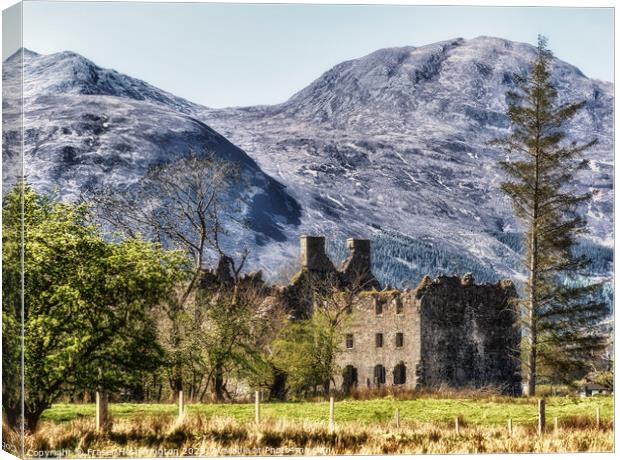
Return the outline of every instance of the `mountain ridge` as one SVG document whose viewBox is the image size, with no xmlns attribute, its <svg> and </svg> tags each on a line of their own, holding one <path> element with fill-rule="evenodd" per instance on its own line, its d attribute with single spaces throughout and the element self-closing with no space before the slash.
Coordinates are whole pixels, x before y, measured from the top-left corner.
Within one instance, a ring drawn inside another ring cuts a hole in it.
<svg viewBox="0 0 620 460">
<path fill-rule="evenodd" d="M 377 248 L 383 281 L 394 284 L 422 273 L 421 260 L 464 260 L 451 269 L 470 266 L 488 267 L 500 276 L 521 277 L 517 254 L 505 236 L 520 231 L 507 200 L 498 192 L 502 176 L 496 167 L 501 155 L 487 145 L 488 140 L 508 133 L 509 124 L 505 114 L 505 91 L 515 87 L 511 75 L 526 70 L 535 47 L 492 37 L 453 39 L 418 47 L 392 47 L 338 64 L 280 104 L 218 109 L 205 107 L 159 90 L 147 83 L 79 60 L 79 54 L 68 52 L 25 60 L 40 60 L 30 73 L 31 83 L 54 94 L 30 94 L 35 131 L 54 136 L 54 143 L 30 134 L 27 145 L 46 150 L 49 157 L 59 156 L 55 168 L 82 162 L 82 169 L 92 172 L 110 156 L 125 161 L 134 182 L 144 170 L 130 166 L 144 160 L 145 151 L 154 151 L 157 162 L 219 136 L 237 146 L 299 204 L 299 218 L 278 221 L 280 236 L 273 242 L 252 243 L 255 256 L 253 268 L 264 267 L 268 274 L 276 275 L 284 258 L 296 259 L 298 239 L 300 233 L 324 234 L 339 242 L 350 236 L 370 237 L 384 246 Z M 568 100 L 587 98 L 586 110 L 568 128 L 571 140 L 582 141 L 595 134 L 602 141 L 591 153 L 591 165 L 574 187 L 599 192 L 591 206 L 583 211 L 590 218 L 591 240 L 610 247 L 614 237 L 608 213 L 613 213 L 613 84 L 587 78 L 578 68 L 556 59 L 554 63 L 554 81 Z M 50 178 L 79 189 L 80 176 Z M 98 174 L 105 181 L 116 182 L 114 165 Z M 76 121 L 71 137 L 59 139 L 65 124 Z M 115 144 L 108 139 L 105 125 L 113 120 Z M 67 114 L 56 108 L 78 103 L 80 109 Z M 411 248 L 424 252 L 422 259 L 412 256 Z M 108 119 L 92 120 L 100 109 Z M 76 155 L 62 151 L 66 147 L 78 149 Z M 331 247 L 335 255 L 342 255 L 341 248 Z M 434 270 L 450 269 L 439 265 Z"/>
<path fill-rule="evenodd" d="M 513 75 L 526 72 L 535 55 L 535 46 L 492 37 L 480 37 L 470 40 L 454 39 L 419 47 L 397 47 L 380 50 L 336 65 L 281 104 L 235 109 L 206 109 L 202 117 L 252 154 L 264 169 L 287 184 L 306 212 L 301 231 L 336 235 L 340 240 L 350 235 L 376 236 L 394 230 L 415 239 L 453 248 L 454 254 L 466 254 L 506 276 L 520 277 L 520 270 L 515 270 L 517 255 L 494 235 L 498 232 L 516 232 L 519 228 L 509 203 L 498 188 L 502 178 L 497 163 L 505 155 L 489 147 L 488 140 L 508 134 L 509 121 L 506 115 L 506 92 L 515 88 Z M 554 58 L 554 80 L 560 92 L 560 102 L 586 99 L 586 108 L 567 128 L 570 139 L 581 143 L 598 136 L 600 144 L 589 153 L 591 164 L 575 183 L 576 188 L 600 192 L 588 209 L 582 210 L 590 219 L 591 239 L 609 247 L 614 240 L 609 217 L 613 195 L 613 84 L 587 78 L 578 68 Z"/>
<path fill-rule="evenodd" d="M 230 199 L 238 201 L 244 223 L 231 226 L 232 233 L 258 247 L 286 242 L 289 228 L 299 226 L 301 211 L 298 204 L 281 183 L 263 172 L 255 161 L 189 110 L 192 104 L 141 81 L 112 70 L 103 69 L 74 52 L 63 52 L 45 56 L 32 52 L 23 53 L 24 75 L 24 168 L 27 179 L 37 190 L 56 193 L 61 199 L 77 200 L 85 188 L 108 188 L 119 191 L 135 189 L 150 166 L 179 159 L 188 154 L 212 154 L 222 161 L 238 164 L 245 185 L 231 189 Z M 3 69 L 4 104 L 3 109 L 3 193 L 7 192 L 18 175 L 21 164 L 19 140 L 21 129 L 21 53 L 5 62 Z M 224 248 L 233 252 L 235 244 L 228 242 Z"/>
</svg>

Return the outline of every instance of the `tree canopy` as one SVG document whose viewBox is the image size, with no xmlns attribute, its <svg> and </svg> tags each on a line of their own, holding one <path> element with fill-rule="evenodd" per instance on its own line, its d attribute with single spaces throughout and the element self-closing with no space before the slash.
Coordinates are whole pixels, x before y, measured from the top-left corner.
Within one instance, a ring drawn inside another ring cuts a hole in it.
<svg viewBox="0 0 620 460">
<path fill-rule="evenodd" d="M 145 242 L 134 238 L 105 238 L 101 228 L 90 221 L 89 206 L 61 202 L 38 193 L 26 185 L 16 187 L 5 199 L 3 205 L 4 266 L 3 289 L 11 293 L 3 298 L 3 317 L 7 325 L 4 330 L 9 351 L 3 358 L 3 365 L 11 369 L 15 367 L 15 359 L 20 353 L 15 334 L 21 321 L 20 281 L 22 274 L 21 252 L 22 212 L 23 216 L 23 305 L 25 381 L 25 423 L 33 431 L 42 412 L 64 393 L 77 390 L 112 390 L 131 382 L 138 371 L 156 368 L 162 358 L 162 351 L 156 340 L 156 328 L 150 311 L 172 294 L 175 284 L 186 276 L 186 259 L 179 252 L 163 250 L 158 244 Z M 3 394 L 3 406 L 9 420 L 16 424 L 21 411 L 13 390 Z"/>
</svg>

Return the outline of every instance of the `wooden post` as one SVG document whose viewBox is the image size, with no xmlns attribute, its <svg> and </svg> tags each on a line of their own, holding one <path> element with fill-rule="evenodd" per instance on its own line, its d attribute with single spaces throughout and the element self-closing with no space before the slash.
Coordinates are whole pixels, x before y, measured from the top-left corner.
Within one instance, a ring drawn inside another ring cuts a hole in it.
<svg viewBox="0 0 620 460">
<path fill-rule="evenodd" d="M 546 421 L 545 416 L 545 400 L 541 398 L 538 402 L 538 434 L 540 435 L 544 434 Z"/>
<path fill-rule="evenodd" d="M 109 420 L 108 409 L 108 398 L 107 394 L 101 391 L 96 391 L 96 431 L 105 431 L 108 427 Z"/>
<path fill-rule="evenodd" d="M 335 428 L 334 417 L 334 397 L 332 396 L 330 397 L 329 414 L 329 433 L 333 433 Z"/>
<path fill-rule="evenodd" d="M 395 418 L 396 428 L 400 428 L 400 412 L 399 408 L 396 408 L 395 414 Z"/>
<path fill-rule="evenodd" d="M 255 422 L 257 425 L 260 424 L 260 393 L 257 389 L 257 391 L 255 391 Z"/>
<path fill-rule="evenodd" d="M 556 416 L 553 421 L 554 421 L 554 432 L 557 433 L 559 429 L 558 417 Z"/>
<path fill-rule="evenodd" d="M 457 417 L 455 417 L 455 431 L 458 436 L 460 432 L 460 419 L 457 415 Z"/>
<path fill-rule="evenodd" d="M 600 413 L 600 408 L 598 407 L 596 407 L 595 418 L 596 416 L 596 428 L 599 429 L 600 429 L 601 422 Z"/>
<path fill-rule="evenodd" d="M 510 417 L 508 420 L 508 425 L 507 423 L 508 429 L 508 433 L 510 437 L 512 437 L 513 431 L 513 427 L 512 420 Z"/>
<path fill-rule="evenodd" d="M 183 390 L 178 391 L 178 407 L 179 411 L 178 416 L 179 419 L 183 418 L 185 414 L 185 406 Z"/>
</svg>

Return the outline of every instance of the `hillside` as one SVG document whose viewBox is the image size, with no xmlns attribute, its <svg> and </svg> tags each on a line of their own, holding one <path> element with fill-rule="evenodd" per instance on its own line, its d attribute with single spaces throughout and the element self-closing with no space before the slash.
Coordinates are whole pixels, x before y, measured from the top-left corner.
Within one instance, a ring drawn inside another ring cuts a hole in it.
<svg viewBox="0 0 620 460">
<path fill-rule="evenodd" d="M 380 278 L 401 284 L 397 278 L 469 265 L 486 267 L 476 271 L 484 280 L 490 271 L 515 278 L 520 276 L 514 245 L 506 242 L 520 230 L 508 202 L 498 188 L 503 178 L 497 164 L 504 154 L 490 147 L 487 142 L 508 133 L 505 93 L 515 88 L 514 75 L 526 72 L 536 50 L 533 46 L 490 37 L 481 37 L 470 40 L 456 39 L 424 46 L 385 49 L 337 65 L 281 105 L 203 111 L 202 118 L 250 153 L 264 169 L 287 185 L 305 209 L 301 230 L 339 237 L 368 235 L 380 242 L 399 238 L 406 248 L 415 241 L 419 259 L 435 260 L 432 251 L 458 262 L 436 266 L 405 257 L 390 256 L 392 268 L 382 259 Z M 613 151 L 613 84 L 587 78 L 576 67 L 556 59 L 552 74 L 563 101 L 587 100 L 586 107 L 568 128 L 570 140 L 581 141 L 596 137 L 600 143 L 588 153 L 589 165 L 574 185 L 579 191 L 593 190 L 596 194 L 591 205 L 581 211 L 588 216 L 591 242 L 609 249 L 612 245 Z M 385 246 L 376 252 L 382 257 L 388 252 Z"/>
<path fill-rule="evenodd" d="M 519 225 L 499 187 L 502 177 L 497 165 L 503 154 L 489 146 L 488 141 L 508 133 L 505 93 L 515 88 L 513 74 L 526 72 L 536 50 L 532 46 L 497 38 L 481 37 L 472 40 L 456 39 L 424 46 L 383 49 L 335 66 L 281 105 L 210 110 L 118 72 L 100 68 L 77 53 L 65 52 L 44 56 L 25 50 L 25 163 L 28 180 L 39 188 L 74 200 L 86 184 L 121 189 L 134 186 L 151 164 L 170 161 L 190 152 L 212 151 L 225 160 L 242 164 L 251 179 L 251 187 L 230 198 L 248 203 L 249 228 L 236 228 L 228 243 L 231 251 L 248 246 L 252 251 L 251 268 L 262 268 L 273 278 L 296 259 L 299 234 L 326 234 L 333 258 L 343 258 L 345 237 L 368 237 L 374 240 L 375 271 L 382 282 L 398 286 L 415 285 L 422 275 L 471 271 L 483 282 L 503 276 L 519 279 Z M 589 164 L 573 187 L 596 192 L 593 202 L 581 211 L 588 217 L 590 233 L 583 247 L 596 257 L 596 274 L 610 274 L 613 242 L 613 84 L 588 78 L 575 67 L 556 59 L 552 74 L 563 101 L 587 100 L 586 107 L 568 128 L 570 140 L 581 141 L 595 137 L 600 141 L 588 154 Z M 4 190 L 10 184 L 18 143 L 18 100 L 9 96 L 19 83 L 19 54 L 6 61 L 3 76 L 7 89 L 4 110 Z"/>
<path fill-rule="evenodd" d="M 244 241 L 251 246 L 278 245 L 287 241 L 286 232 L 300 224 L 300 206 L 288 193 L 284 186 L 262 171 L 255 161 L 242 150 L 192 114 L 195 105 L 133 78 L 102 68 L 75 53 L 65 52 L 44 56 L 24 50 L 24 169 L 28 182 L 41 191 L 58 194 L 63 199 L 77 199 L 87 186 L 118 190 L 135 187 L 151 165 L 173 161 L 191 153 L 204 154 L 212 153 L 221 160 L 239 165 L 245 181 L 245 188 L 231 192 L 229 200 L 238 202 L 243 211 L 244 225 L 231 225 L 232 236 L 224 243 L 230 251 L 237 249 L 237 241 Z M 3 194 L 11 186 L 20 163 L 19 148 L 20 99 L 15 97 L 19 93 L 21 57 L 19 53 L 5 61 L 3 72 L 5 91 L 3 134 L 4 143 Z"/>
</svg>

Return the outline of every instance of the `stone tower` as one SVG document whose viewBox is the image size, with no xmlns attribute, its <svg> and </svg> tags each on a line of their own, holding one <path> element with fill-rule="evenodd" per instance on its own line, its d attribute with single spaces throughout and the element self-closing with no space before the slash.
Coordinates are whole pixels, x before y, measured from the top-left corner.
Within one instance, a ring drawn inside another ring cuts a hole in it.
<svg viewBox="0 0 620 460">
<path fill-rule="evenodd" d="M 314 272 L 332 272 L 336 270 L 333 264 L 326 254 L 325 249 L 325 237 L 321 236 L 313 236 L 303 235 L 300 239 L 300 248 L 301 268 Z"/>
<path fill-rule="evenodd" d="M 351 238 L 347 240 L 347 247 L 350 251 L 350 255 L 342 264 L 339 270 L 344 284 L 362 290 L 380 289 L 379 283 L 372 273 L 371 268 L 371 249 L 370 240 L 366 239 L 361 239 Z"/>
</svg>

